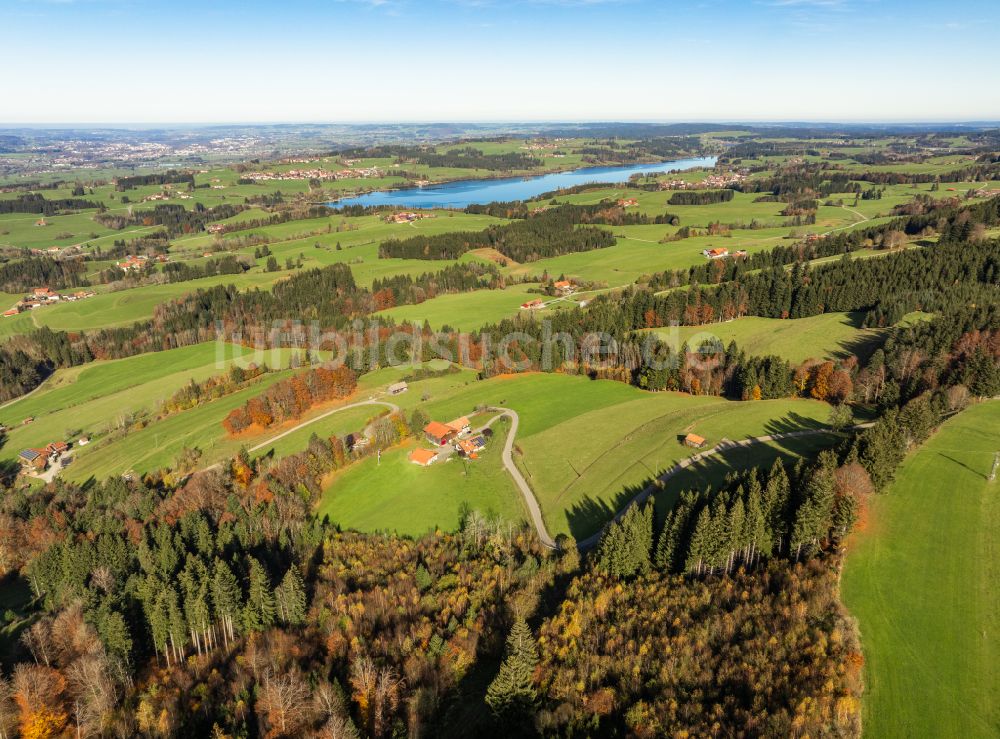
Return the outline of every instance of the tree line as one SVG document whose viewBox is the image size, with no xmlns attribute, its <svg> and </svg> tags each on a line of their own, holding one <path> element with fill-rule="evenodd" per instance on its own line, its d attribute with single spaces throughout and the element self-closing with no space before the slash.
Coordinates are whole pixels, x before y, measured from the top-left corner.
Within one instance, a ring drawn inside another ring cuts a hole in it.
<svg viewBox="0 0 1000 739">
<path fill-rule="evenodd" d="M 478 232 L 455 232 L 426 236 L 422 235 L 403 239 L 388 239 L 379 246 L 379 257 L 385 258 L 432 259 L 456 259 L 466 252 L 478 248 L 492 248 L 516 262 L 531 262 L 539 259 L 612 246 L 616 241 L 609 231 L 593 227 L 577 227 L 579 212 L 571 206 L 561 206 L 544 210 L 525 219 L 502 225 L 495 225 Z"/>
</svg>

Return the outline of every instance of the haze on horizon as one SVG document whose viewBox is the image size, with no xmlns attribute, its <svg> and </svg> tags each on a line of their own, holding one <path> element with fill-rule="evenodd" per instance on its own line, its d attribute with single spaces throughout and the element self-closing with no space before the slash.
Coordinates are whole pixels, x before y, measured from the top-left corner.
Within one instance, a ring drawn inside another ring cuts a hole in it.
<svg viewBox="0 0 1000 739">
<path fill-rule="evenodd" d="M 682 5 L 644 0 L 289 0 L 277 7 L 261 0 L 157 3 L 150 0 L 0 0 L 7 57 L 25 62 L 0 84 L 0 123 L 9 124 L 451 121 L 692 120 L 739 121 L 948 121 L 1000 119 L 1000 95 L 992 81 L 1000 78 L 1000 58 L 987 52 L 1000 21 L 1000 6 L 986 0 L 957 0 L 944 7 L 928 0 L 706 0 Z"/>
</svg>

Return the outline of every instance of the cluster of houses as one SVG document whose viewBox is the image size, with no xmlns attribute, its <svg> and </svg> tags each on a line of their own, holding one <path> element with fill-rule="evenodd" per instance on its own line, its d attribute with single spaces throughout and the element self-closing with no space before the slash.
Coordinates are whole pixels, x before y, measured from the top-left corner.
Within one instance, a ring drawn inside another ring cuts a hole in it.
<svg viewBox="0 0 1000 739">
<path fill-rule="evenodd" d="M 704 179 L 696 182 L 677 179 L 662 182 L 658 185 L 660 190 L 714 189 L 722 189 L 743 182 L 747 177 L 746 172 L 727 172 L 718 174 L 711 174 Z"/>
<path fill-rule="evenodd" d="M 70 447 L 65 441 L 49 442 L 44 448 L 31 448 L 22 450 L 18 455 L 23 471 L 37 473 L 44 472 L 50 465 L 58 460 L 69 451 Z M 82 445 L 87 444 L 89 440 L 84 437 L 77 442 Z"/>
<path fill-rule="evenodd" d="M 58 258 L 64 256 L 77 254 L 80 250 L 78 244 L 66 247 L 52 246 L 45 249 L 31 248 L 30 253 L 34 256 L 48 256 L 54 258 Z"/>
<path fill-rule="evenodd" d="M 149 195 L 142 198 L 141 202 L 160 201 L 165 201 L 173 199 L 191 199 L 191 196 L 185 193 L 179 192 L 174 192 L 162 191 L 162 192 Z"/>
<path fill-rule="evenodd" d="M 322 168 L 302 169 L 294 169 L 286 171 L 264 171 L 245 173 L 242 177 L 256 181 L 312 180 L 334 180 L 381 177 L 385 173 L 376 167 L 358 169 L 345 169 L 334 172 Z"/>
<path fill-rule="evenodd" d="M 409 455 L 410 462 L 425 467 L 441 459 L 450 455 L 453 450 L 469 459 L 476 459 L 479 452 L 486 447 L 486 438 L 480 434 L 473 435 L 469 419 L 463 416 L 447 423 L 431 421 L 423 429 L 426 440 L 436 447 L 435 449 L 416 448 Z"/>
<path fill-rule="evenodd" d="M 399 212 L 397 213 L 393 213 L 385 217 L 385 222 L 390 223 L 408 223 L 427 218 L 433 218 L 437 215 L 433 213 L 407 212 Z"/>
<path fill-rule="evenodd" d="M 22 312 L 67 301 L 71 302 L 95 296 L 94 291 L 82 290 L 69 294 L 58 293 L 47 287 L 33 289 L 32 294 L 24 297 L 10 309 L 3 312 L 4 317 L 16 316 Z"/>
<path fill-rule="evenodd" d="M 730 255 L 728 248 L 722 247 L 717 248 L 709 248 L 702 251 L 703 256 L 711 260 L 728 258 Z M 748 254 L 746 250 L 737 250 L 731 254 L 735 258 L 745 258 Z"/>
<path fill-rule="evenodd" d="M 136 271 L 142 271 L 150 261 L 150 257 L 143 255 L 129 255 L 122 261 L 116 263 L 117 267 L 125 272 Z M 161 254 L 154 257 L 153 261 L 164 263 L 169 260 L 167 255 Z"/>
<path fill-rule="evenodd" d="M 572 280 L 557 280 L 552 283 L 553 290 L 559 296 L 565 297 L 571 295 L 576 292 L 577 286 Z M 521 310 L 537 310 L 545 307 L 545 301 L 539 297 L 525 302 L 520 305 Z"/>
<path fill-rule="evenodd" d="M 571 280 L 559 280 L 554 282 L 553 283 L 553 287 L 557 294 L 564 296 L 572 294 L 576 290 L 576 286 Z"/>
</svg>

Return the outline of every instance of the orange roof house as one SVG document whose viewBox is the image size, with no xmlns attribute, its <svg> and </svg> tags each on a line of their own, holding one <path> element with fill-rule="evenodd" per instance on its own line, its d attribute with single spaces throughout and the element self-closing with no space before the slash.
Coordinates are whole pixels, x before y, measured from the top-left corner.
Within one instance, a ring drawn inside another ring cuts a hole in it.
<svg viewBox="0 0 1000 739">
<path fill-rule="evenodd" d="M 684 445 L 695 448 L 700 448 L 704 446 L 706 442 L 706 439 L 696 434 L 690 433 L 684 437 Z"/>
<path fill-rule="evenodd" d="M 729 252 L 727 248 L 713 248 L 711 249 L 707 249 L 702 252 L 704 256 L 710 259 L 716 259 L 728 256 Z"/>
<path fill-rule="evenodd" d="M 423 428 L 426 437 L 435 444 L 443 445 L 456 434 L 456 430 L 447 425 L 436 421 L 432 421 Z"/>
<path fill-rule="evenodd" d="M 471 430 L 471 425 L 469 419 L 466 417 L 461 417 L 444 424 L 449 428 L 459 435 L 467 433 Z"/>
<path fill-rule="evenodd" d="M 436 451 L 421 448 L 413 450 L 408 457 L 411 463 L 417 464 L 421 466 L 428 466 L 438 459 L 438 455 Z"/>
</svg>

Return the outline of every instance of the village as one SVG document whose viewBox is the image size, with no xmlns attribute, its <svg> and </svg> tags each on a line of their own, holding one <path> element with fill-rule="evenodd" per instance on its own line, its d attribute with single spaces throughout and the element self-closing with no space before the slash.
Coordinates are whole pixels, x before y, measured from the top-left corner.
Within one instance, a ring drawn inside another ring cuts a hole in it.
<svg viewBox="0 0 1000 739">
<path fill-rule="evenodd" d="M 334 172 L 321 168 L 303 169 L 295 169 L 284 171 L 263 171 L 244 173 L 241 178 L 257 181 L 316 180 L 330 180 L 376 178 L 384 176 L 384 172 L 376 167 L 358 169 L 345 169 Z"/>
<path fill-rule="evenodd" d="M 12 307 L 3 312 L 4 317 L 10 317 L 15 316 L 25 311 L 56 304 L 67 301 L 71 302 L 92 297 L 96 294 L 89 290 L 81 290 L 68 294 L 57 293 L 48 287 L 34 288 L 31 295 L 26 295 Z"/>
<path fill-rule="evenodd" d="M 726 188 L 741 183 L 747 179 L 748 173 L 743 171 L 711 174 L 699 181 L 689 181 L 675 178 L 671 180 L 659 183 L 659 190 L 719 189 Z"/>
</svg>

